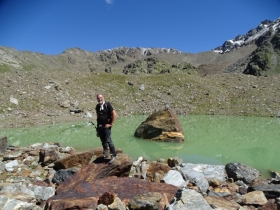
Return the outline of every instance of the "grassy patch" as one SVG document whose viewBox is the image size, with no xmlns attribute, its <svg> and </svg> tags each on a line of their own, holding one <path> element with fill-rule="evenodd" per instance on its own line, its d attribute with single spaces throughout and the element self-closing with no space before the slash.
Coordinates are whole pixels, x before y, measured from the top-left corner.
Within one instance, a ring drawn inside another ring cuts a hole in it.
<svg viewBox="0 0 280 210">
<path fill-rule="evenodd" d="M 0 63 L 0 73 L 9 72 L 10 71 L 10 67 L 6 64 L 2 63 Z"/>
</svg>

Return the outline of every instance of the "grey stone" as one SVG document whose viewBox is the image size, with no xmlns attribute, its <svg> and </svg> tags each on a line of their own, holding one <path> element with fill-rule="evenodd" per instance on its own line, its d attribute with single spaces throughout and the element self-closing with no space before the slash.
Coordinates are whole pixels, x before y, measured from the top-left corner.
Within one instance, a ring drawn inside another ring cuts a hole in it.
<svg viewBox="0 0 280 210">
<path fill-rule="evenodd" d="M 221 181 L 225 181 L 226 174 L 225 173 L 225 166 L 221 165 L 213 165 L 203 164 L 199 164 L 183 163 L 182 166 L 183 170 L 190 169 L 192 169 L 203 174 L 207 179 L 215 178 Z"/>
<path fill-rule="evenodd" d="M 22 151 L 11 151 L 13 152 L 8 152 L 4 154 L 3 159 L 6 160 L 14 160 L 22 155 Z"/>
<path fill-rule="evenodd" d="M 249 166 L 247 166 L 243 164 L 235 162 L 231 162 L 233 163 L 228 163 L 225 167 L 226 172 L 229 178 L 233 178 L 235 181 L 240 180 L 244 182 L 246 184 L 250 184 L 257 178 L 262 174 L 257 170 Z"/>
<path fill-rule="evenodd" d="M 197 210 L 195 209 L 204 210 L 212 210 L 211 206 L 208 204 L 201 194 L 193 190 L 184 188 L 179 190 L 178 190 L 175 196 L 174 202 L 170 203 L 172 204 L 165 209 L 169 210 Z"/>
<path fill-rule="evenodd" d="M 41 200 L 45 201 L 49 198 L 55 195 L 55 188 L 53 187 L 47 187 L 34 185 L 34 191 L 35 197 L 38 201 L 42 201 Z"/>
<path fill-rule="evenodd" d="M 57 171 L 54 176 L 52 180 L 55 183 L 59 185 L 69 177 L 73 175 L 76 171 L 74 171 L 71 169 L 61 169 Z"/>
<path fill-rule="evenodd" d="M 145 88 L 144 84 L 142 84 L 139 89 L 140 90 L 142 90 L 142 92 Z"/>
<path fill-rule="evenodd" d="M 0 209 L 3 210 L 12 210 L 16 209 L 25 210 L 44 210 L 41 207 L 37 206 L 37 205 L 22 201 L 15 199 L 10 198 L 0 195 Z"/>
<path fill-rule="evenodd" d="M 11 161 L 5 164 L 5 168 L 7 170 L 5 171 L 12 172 L 14 171 L 14 167 L 17 167 L 19 165 L 17 160 L 12 160 L 14 161 Z"/>
<path fill-rule="evenodd" d="M 161 194 L 156 192 L 148 192 L 150 193 L 141 194 L 136 196 L 132 199 L 129 201 L 128 205 L 129 209 L 133 210 L 144 209 L 154 210 L 159 209 L 159 203 L 161 199 Z"/>
<path fill-rule="evenodd" d="M 183 178 L 180 172 L 173 170 L 169 170 L 164 176 L 161 180 L 161 182 L 162 182 L 173 185 L 178 187 L 182 187 L 186 186 L 186 182 Z"/>
<path fill-rule="evenodd" d="M 4 186 L 0 192 L 1 194 L 4 193 L 10 193 L 21 192 L 29 195 L 34 197 L 34 195 L 35 197 L 34 192 L 29 188 L 34 186 L 26 186 L 25 184 L 19 183 L 14 183 L 16 184 Z"/>
<path fill-rule="evenodd" d="M 181 168 L 184 178 L 190 182 L 196 185 L 202 193 L 207 191 L 209 187 L 209 183 L 208 182 L 203 174 L 203 173 L 196 171 L 190 168 L 186 169 L 187 168 Z"/>
</svg>

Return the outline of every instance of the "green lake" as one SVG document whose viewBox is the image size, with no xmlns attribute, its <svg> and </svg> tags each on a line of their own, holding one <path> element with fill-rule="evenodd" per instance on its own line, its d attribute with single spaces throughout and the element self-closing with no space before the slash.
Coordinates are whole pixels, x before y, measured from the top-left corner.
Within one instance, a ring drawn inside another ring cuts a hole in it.
<svg viewBox="0 0 280 210">
<path fill-rule="evenodd" d="M 185 143 L 163 143 L 140 139 L 134 137 L 134 133 L 136 129 L 147 116 L 138 116 L 118 118 L 113 129 L 112 136 L 115 147 L 121 149 L 135 160 L 141 156 L 150 160 L 156 160 L 160 158 L 178 157 L 182 158 L 184 162 L 220 165 L 225 165 L 230 162 L 240 162 L 244 164 L 258 169 L 264 177 L 269 177 L 269 170 L 280 171 L 280 154 L 279 150 L 280 142 L 280 118 L 247 117 L 233 116 L 208 116 L 188 115 L 178 117 L 184 131 Z M 80 122 L 29 127 L 27 128 L 0 129 L 0 136 L 7 136 L 9 145 L 20 146 L 27 146 L 34 143 L 41 142 L 58 142 L 65 146 L 72 146 L 75 150 L 80 151 L 89 150 L 96 147 L 101 147 L 100 139 L 95 136 L 95 128 L 90 124 L 88 119 L 81 119 Z"/>
</svg>

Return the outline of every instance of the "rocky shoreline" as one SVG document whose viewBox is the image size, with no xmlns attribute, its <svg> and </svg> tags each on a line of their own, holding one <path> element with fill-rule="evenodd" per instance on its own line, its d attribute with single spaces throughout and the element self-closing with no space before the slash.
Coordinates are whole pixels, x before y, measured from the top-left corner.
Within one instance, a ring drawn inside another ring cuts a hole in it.
<svg viewBox="0 0 280 210">
<path fill-rule="evenodd" d="M 280 178 L 278 172 L 273 172 L 273 178 L 265 180 L 260 179 L 260 172 L 253 168 L 239 163 L 229 163 L 225 165 L 211 165 L 184 163 L 182 159 L 175 157 L 153 161 L 146 160 L 141 157 L 134 160 L 117 148 L 117 160 L 112 164 L 108 164 L 109 160 L 102 158 L 102 148 L 96 148 L 92 150 L 78 153 L 73 147 L 63 146 L 58 143 L 38 143 L 23 148 L 8 146 L 7 138 L 1 137 L 0 152 L 0 208 L 4 210 L 19 209 L 51 210 L 68 209 L 146 209 L 164 209 L 168 210 L 185 209 L 274 209 L 280 209 Z"/>
</svg>

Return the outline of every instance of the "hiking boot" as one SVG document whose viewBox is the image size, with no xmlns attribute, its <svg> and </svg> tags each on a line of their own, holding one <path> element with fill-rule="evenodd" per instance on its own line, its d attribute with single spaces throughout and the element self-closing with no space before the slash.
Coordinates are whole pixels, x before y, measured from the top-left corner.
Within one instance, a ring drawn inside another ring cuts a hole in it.
<svg viewBox="0 0 280 210">
<path fill-rule="evenodd" d="M 112 156 L 111 161 L 110 159 L 109 164 L 112 164 L 114 161 L 115 163 L 116 157 L 114 156 Z"/>
<path fill-rule="evenodd" d="M 109 158 L 108 150 L 105 150 L 103 153 L 103 157 L 105 158 Z"/>
</svg>

